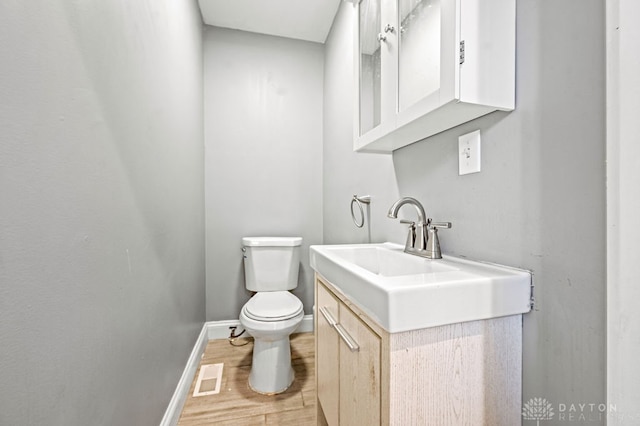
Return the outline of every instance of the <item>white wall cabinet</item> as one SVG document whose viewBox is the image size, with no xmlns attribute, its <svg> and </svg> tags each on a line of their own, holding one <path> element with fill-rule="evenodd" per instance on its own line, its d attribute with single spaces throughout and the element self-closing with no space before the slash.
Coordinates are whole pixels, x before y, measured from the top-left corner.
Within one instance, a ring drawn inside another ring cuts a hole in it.
<svg viewBox="0 0 640 426">
<path fill-rule="evenodd" d="M 354 65 L 356 72 L 354 120 L 354 150 L 364 152 L 389 152 L 496 110 L 509 111 L 515 109 L 515 0 L 362 0 L 357 4 Z"/>
<path fill-rule="evenodd" d="M 317 413 L 317 424 L 333 426 L 370 425 L 468 425 L 509 426 L 521 423 L 522 317 L 518 315 L 442 326 L 393 334 L 387 332 L 355 305 L 334 285 L 316 274 L 315 286 L 316 300 L 315 306 Z M 346 340 L 336 331 L 335 323 L 339 324 L 347 336 Z M 353 351 L 349 344 L 359 346 Z"/>
</svg>

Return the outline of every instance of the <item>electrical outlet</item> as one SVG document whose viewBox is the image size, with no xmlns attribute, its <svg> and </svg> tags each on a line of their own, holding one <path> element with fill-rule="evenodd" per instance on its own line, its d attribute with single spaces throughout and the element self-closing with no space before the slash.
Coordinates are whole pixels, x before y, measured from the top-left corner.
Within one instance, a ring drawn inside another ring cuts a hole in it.
<svg viewBox="0 0 640 426">
<path fill-rule="evenodd" d="M 479 172 L 481 171 L 481 143 L 480 130 L 478 130 L 459 137 L 459 175 L 462 175 Z"/>
</svg>

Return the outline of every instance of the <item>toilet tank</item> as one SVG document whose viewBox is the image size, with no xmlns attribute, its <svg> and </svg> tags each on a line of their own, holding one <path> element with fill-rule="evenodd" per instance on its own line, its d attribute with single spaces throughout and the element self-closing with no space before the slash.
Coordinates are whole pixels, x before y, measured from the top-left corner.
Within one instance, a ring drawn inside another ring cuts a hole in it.
<svg viewBox="0 0 640 426">
<path fill-rule="evenodd" d="M 290 290 L 297 287 L 300 258 L 301 237 L 244 237 L 242 241 L 244 256 L 245 285 L 248 290 L 257 292 Z"/>
</svg>

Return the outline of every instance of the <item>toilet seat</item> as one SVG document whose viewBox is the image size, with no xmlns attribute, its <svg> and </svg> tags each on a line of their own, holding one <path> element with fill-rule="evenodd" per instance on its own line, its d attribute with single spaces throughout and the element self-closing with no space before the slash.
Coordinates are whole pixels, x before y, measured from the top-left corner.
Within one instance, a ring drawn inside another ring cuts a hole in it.
<svg viewBox="0 0 640 426">
<path fill-rule="evenodd" d="M 287 291 L 277 291 L 273 292 L 258 292 L 247 302 L 243 308 L 244 314 L 249 318 L 258 321 L 270 322 L 283 321 L 298 316 L 303 310 L 303 303 L 295 296 Z"/>
</svg>

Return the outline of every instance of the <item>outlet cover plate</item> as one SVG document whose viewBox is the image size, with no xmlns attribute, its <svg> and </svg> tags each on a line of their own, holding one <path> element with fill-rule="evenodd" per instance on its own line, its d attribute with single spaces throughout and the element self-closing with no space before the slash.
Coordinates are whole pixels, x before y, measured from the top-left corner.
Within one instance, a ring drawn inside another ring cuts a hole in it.
<svg viewBox="0 0 640 426">
<path fill-rule="evenodd" d="M 476 130 L 476 131 L 463 135 L 459 137 L 459 175 L 463 175 L 473 173 L 481 172 L 481 141 L 480 130 Z"/>
</svg>

